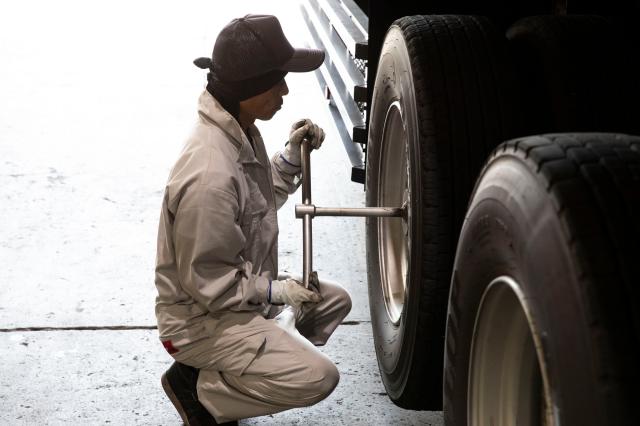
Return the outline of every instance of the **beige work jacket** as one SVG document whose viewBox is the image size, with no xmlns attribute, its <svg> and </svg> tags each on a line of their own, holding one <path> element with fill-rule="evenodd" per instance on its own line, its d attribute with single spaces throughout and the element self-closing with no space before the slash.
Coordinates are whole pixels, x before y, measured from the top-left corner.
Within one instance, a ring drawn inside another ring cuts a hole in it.
<svg viewBox="0 0 640 426">
<path fill-rule="evenodd" d="M 165 190 L 159 226 L 155 283 L 157 288 L 156 313 L 161 341 L 171 340 L 173 348 L 219 332 L 221 327 L 228 327 L 228 312 L 248 313 L 235 316 L 235 321 L 242 317 L 251 318 L 250 311 L 265 311 L 269 278 L 277 278 L 278 262 L 277 246 L 278 230 L 276 211 L 298 187 L 300 169 L 289 163 L 278 152 L 270 161 L 257 128 L 252 125 L 248 132 L 253 142 L 254 149 L 235 118 L 225 111 L 212 95 L 205 91 L 199 98 L 199 120 L 172 170 Z"/>
</svg>

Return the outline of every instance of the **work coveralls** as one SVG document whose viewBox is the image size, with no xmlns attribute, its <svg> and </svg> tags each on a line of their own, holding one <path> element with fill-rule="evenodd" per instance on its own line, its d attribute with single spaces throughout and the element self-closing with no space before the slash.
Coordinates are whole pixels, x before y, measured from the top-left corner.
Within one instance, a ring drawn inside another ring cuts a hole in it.
<svg viewBox="0 0 640 426">
<path fill-rule="evenodd" d="M 278 261 L 277 247 L 278 229 L 276 211 L 296 189 L 300 169 L 286 161 L 279 152 L 270 161 L 256 126 L 249 127 L 250 142 L 235 119 L 206 90 L 199 98 L 199 120 L 171 173 L 165 190 L 159 227 L 156 273 L 157 298 L 156 309 L 160 338 L 166 349 L 177 361 L 200 369 L 197 387 L 198 399 L 219 422 L 270 414 L 290 408 L 311 405 L 325 398 L 337 384 L 339 376 L 335 365 L 314 346 L 324 344 L 350 310 L 351 302 L 348 293 L 336 283 L 321 281 L 318 289 L 324 300 L 299 312 L 295 326 L 308 341 L 285 331 L 272 319 L 282 308 L 266 304 L 269 279 L 277 279 Z"/>
</svg>

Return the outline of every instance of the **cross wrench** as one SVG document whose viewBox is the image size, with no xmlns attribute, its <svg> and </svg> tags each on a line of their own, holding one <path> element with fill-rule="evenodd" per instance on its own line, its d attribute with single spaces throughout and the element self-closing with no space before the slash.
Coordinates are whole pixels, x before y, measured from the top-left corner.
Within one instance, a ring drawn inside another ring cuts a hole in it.
<svg viewBox="0 0 640 426">
<path fill-rule="evenodd" d="M 405 221 L 407 208 L 406 204 L 401 207 L 371 207 L 361 208 L 317 207 L 312 204 L 311 195 L 311 167 L 310 160 L 311 146 L 310 141 L 305 138 L 302 142 L 301 147 L 302 191 L 302 204 L 295 205 L 295 212 L 296 218 L 303 218 L 303 284 L 307 289 L 310 283 L 315 283 L 316 287 L 318 283 L 317 272 L 313 271 L 312 258 L 312 219 L 316 216 L 372 217 L 402 217 Z"/>
</svg>

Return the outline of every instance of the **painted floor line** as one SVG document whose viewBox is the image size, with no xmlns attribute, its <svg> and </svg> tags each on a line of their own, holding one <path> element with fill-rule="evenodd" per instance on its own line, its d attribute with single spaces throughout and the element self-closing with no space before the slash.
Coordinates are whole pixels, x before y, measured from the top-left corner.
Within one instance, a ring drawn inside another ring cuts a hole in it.
<svg viewBox="0 0 640 426">
<path fill-rule="evenodd" d="M 123 326 L 79 326 L 57 327 L 27 327 L 5 328 L 0 328 L 0 333 L 23 332 L 55 331 L 95 331 L 108 330 L 112 331 L 133 330 L 156 330 L 158 326 L 146 325 L 137 325 L 127 326 L 121 325 Z M 345 321 L 340 324 L 343 325 L 358 325 L 364 323 L 370 323 L 370 321 Z"/>
</svg>

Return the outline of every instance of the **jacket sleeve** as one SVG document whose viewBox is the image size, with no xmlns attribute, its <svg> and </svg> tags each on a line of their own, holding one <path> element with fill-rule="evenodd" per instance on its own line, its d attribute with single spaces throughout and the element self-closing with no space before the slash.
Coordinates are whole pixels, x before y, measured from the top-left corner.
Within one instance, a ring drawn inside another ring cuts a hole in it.
<svg viewBox="0 0 640 426">
<path fill-rule="evenodd" d="M 279 209 L 286 202 L 289 195 L 294 193 L 301 184 L 301 168 L 299 165 L 295 165 L 286 160 L 281 152 L 277 152 L 271 159 L 271 167 L 275 193 L 276 209 Z"/>
<path fill-rule="evenodd" d="M 239 220 L 240 212 L 236 195 L 224 190 L 211 188 L 203 185 L 195 185 L 186 191 L 177 208 L 173 229 L 178 273 L 181 286 L 192 298 L 212 312 L 229 309 L 236 310 L 254 310 L 262 306 L 265 301 L 269 280 L 264 277 L 252 274 L 252 263 L 242 258 L 245 239 Z"/>
</svg>

